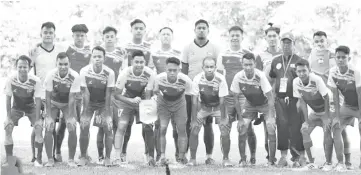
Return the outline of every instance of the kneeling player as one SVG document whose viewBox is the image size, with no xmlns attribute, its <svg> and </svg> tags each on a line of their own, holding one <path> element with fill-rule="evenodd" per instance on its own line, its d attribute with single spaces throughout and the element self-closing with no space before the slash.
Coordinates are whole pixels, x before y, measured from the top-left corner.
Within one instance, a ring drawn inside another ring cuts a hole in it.
<svg viewBox="0 0 361 175">
<path fill-rule="evenodd" d="M 247 131 L 251 121 L 255 119 L 258 113 L 262 113 L 265 114 L 266 126 L 268 134 L 269 150 L 269 154 L 268 165 L 272 166 L 275 164 L 276 138 L 276 125 L 274 115 L 274 103 L 273 99 L 272 88 L 265 74 L 259 70 L 255 68 L 255 56 L 251 53 L 247 53 L 242 57 L 243 65 L 243 70 L 236 74 L 233 80 L 230 90 L 236 94 L 234 96 L 237 113 L 240 116 L 238 120 L 238 124 L 239 140 L 240 138 L 239 144 L 241 159 L 239 163 L 242 167 L 247 165 L 246 159 L 245 148 L 247 137 Z M 244 111 L 242 114 L 240 108 L 239 97 L 240 93 L 244 94 L 246 101 L 244 107 Z"/>
<path fill-rule="evenodd" d="M 17 74 L 10 75 L 5 85 L 6 103 L 7 116 L 4 123 L 5 135 L 5 141 L 4 141 L 6 156 L 13 156 L 13 141 L 12 134 L 14 126 L 18 126 L 19 119 L 26 115 L 29 119 L 36 135 L 35 140 L 35 146 L 38 150 L 38 154 L 36 159 L 34 163 L 35 166 L 42 166 L 42 150 L 43 146 L 42 129 L 42 119 L 40 119 L 41 97 L 41 88 L 42 86 L 39 78 L 33 75 L 28 73 L 30 68 L 31 63 L 31 59 L 25 55 L 21 55 L 16 61 Z M 12 98 L 13 96 L 13 105 L 11 105 Z"/>
<path fill-rule="evenodd" d="M 306 121 L 302 125 L 301 131 L 303 138 L 303 144 L 307 153 L 309 160 L 310 164 L 306 166 L 306 160 L 305 155 L 301 153 L 299 162 L 301 166 L 305 166 L 305 169 L 314 169 L 319 168 L 314 163 L 314 159 L 311 148 L 313 146 L 311 138 L 311 134 L 317 125 L 318 126 L 323 127 L 324 135 L 324 148 L 326 160 L 325 166 L 331 163 L 330 156 L 328 155 L 332 154 L 332 147 L 333 143 L 331 135 L 331 120 L 329 108 L 329 98 L 328 93 L 329 91 L 321 77 L 313 73 L 310 73 L 310 69 L 309 64 L 307 60 L 303 59 L 296 63 L 296 72 L 298 77 L 293 80 L 293 96 L 299 99 L 297 105 L 298 109 L 302 111 Z M 307 104 L 312 110 L 309 115 Z"/>
<path fill-rule="evenodd" d="M 103 64 L 105 56 L 105 52 L 104 48 L 98 46 L 93 48 L 91 60 L 93 63 L 81 69 L 80 74 L 80 83 L 81 91 L 83 95 L 83 111 L 80 120 L 80 136 L 79 140 L 80 144 L 81 157 L 78 166 L 85 166 L 88 162 L 87 155 L 87 151 L 89 143 L 89 136 L 90 122 L 95 111 L 100 116 L 96 118 L 101 122 L 96 122 L 98 127 L 103 127 L 105 134 L 105 147 L 106 153 L 104 163 L 105 166 L 111 166 L 110 156 L 112 148 L 113 140 L 113 135 L 112 131 L 113 125 L 113 121 L 111 116 L 110 105 L 110 98 L 112 90 L 114 86 L 114 72 L 109 68 Z"/>
<path fill-rule="evenodd" d="M 191 86 L 192 82 L 189 77 L 182 73 L 180 73 L 180 63 L 179 58 L 171 57 L 166 60 L 166 72 L 161 73 L 157 76 L 155 81 L 154 92 L 157 96 L 157 111 L 160 124 L 160 130 L 161 164 L 166 164 L 167 162 L 165 157 L 166 139 L 166 134 L 168 125 L 171 118 L 175 121 L 176 127 L 178 135 L 178 139 L 179 155 L 177 162 L 182 164 L 186 164 L 187 162 L 185 155 L 187 148 L 188 140 L 186 130 L 187 117 L 186 114 L 187 111 L 186 106 L 185 94 L 189 95 L 191 90 Z"/>
<path fill-rule="evenodd" d="M 44 140 L 45 140 L 45 147 L 48 158 L 48 163 L 44 166 L 50 167 L 54 166 L 54 160 L 52 155 L 53 141 L 53 132 L 55 125 L 55 120 L 60 110 L 63 114 L 63 116 L 66 121 L 66 125 L 69 133 L 68 142 L 69 154 L 69 158 L 68 165 L 73 167 L 77 166 L 74 161 L 74 158 L 77 144 L 76 125 L 77 122 L 75 113 L 73 113 L 73 107 L 75 111 L 75 92 L 80 86 L 78 78 L 80 75 L 70 68 L 69 58 L 67 56 L 65 52 L 62 52 L 57 55 L 57 68 L 50 71 L 47 75 L 44 82 L 44 86 L 46 90 L 46 111 L 49 111 L 47 116 L 45 118 L 45 126 L 46 128 Z"/>
<path fill-rule="evenodd" d="M 150 99 L 154 84 L 155 72 L 148 67 L 145 66 L 145 54 L 141 51 L 135 51 L 132 55 L 132 66 L 125 68 L 119 75 L 116 85 L 116 91 L 114 97 L 117 101 L 114 107 L 113 115 L 116 115 L 117 123 L 117 130 L 115 136 L 115 140 L 114 144 L 117 158 L 113 164 L 122 164 L 121 155 L 125 133 L 129 124 L 134 121 L 134 116 L 136 117 L 136 121 L 138 124 L 141 123 L 139 116 L 139 105 L 140 101 L 144 98 L 142 97 L 145 92 L 145 99 Z M 143 136 L 145 142 L 145 146 L 150 157 L 147 161 L 148 165 L 155 166 L 154 153 L 154 137 L 153 126 L 150 124 L 143 124 L 142 128 Z"/>
<path fill-rule="evenodd" d="M 203 61 L 203 68 L 204 72 L 200 73 L 194 78 L 192 86 L 192 104 L 193 102 L 192 111 L 191 131 L 189 141 L 190 146 L 191 158 L 188 165 L 194 166 L 196 163 L 196 155 L 198 144 L 198 135 L 202 126 L 205 121 L 207 117 L 211 116 L 216 118 L 216 124 L 219 124 L 221 135 L 221 146 L 223 154 L 223 166 L 232 166 L 229 160 L 228 156 L 230 148 L 230 131 L 229 120 L 226 113 L 224 102 L 224 97 L 228 95 L 228 87 L 224 76 L 217 72 L 215 72 L 216 68 L 216 61 L 211 57 L 206 57 Z M 200 98 L 200 109 L 198 112 L 198 98 Z"/>
<path fill-rule="evenodd" d="M 358 118 L 359 124 L 359 129 L 361 133 L 361 118 L 360 114 L 361 96 L 361 81 L 360 72 L 356 69 L 348 65 L 350 49 L 346 46 L 339 46 L 336 50 L 336 62 L 337 66 L 330 69 L 329 73 L 328 82 L 327 84 L 329 85 L 333 94 L 334 103 L 335 107 L 335 119 L 333 120 L 332 127 L 334 139 L 334 143 L 336 155 L 338 162 L 335 169 L 338 171 L 342 171 L 345 170 L 345 165 L 346 164 L 347 169 L 352 169 L 350 161 L 344 164 L 343 157 L 344 151 L 349 152 L 344 146 L 341 132 L 345 129 L 347 125 L 353 126 L 355 118 Z M 339 91 L 344 97 L 344 103 L 340 108 L 339 97 Z"/>
</svg>

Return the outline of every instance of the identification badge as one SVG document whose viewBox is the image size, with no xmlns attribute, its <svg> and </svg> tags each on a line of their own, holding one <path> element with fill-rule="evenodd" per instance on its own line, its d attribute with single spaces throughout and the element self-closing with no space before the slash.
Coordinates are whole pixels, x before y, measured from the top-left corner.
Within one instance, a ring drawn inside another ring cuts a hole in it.
<svg viewBox="0 0 361 175">
<path fill-rule="evenodd" d="M 279 92 L 282 93 L 286 93 L 287 88 L 287 84 L 288 78 L 282 78 L 280 79 L 280 83 Z"/>
</svg>

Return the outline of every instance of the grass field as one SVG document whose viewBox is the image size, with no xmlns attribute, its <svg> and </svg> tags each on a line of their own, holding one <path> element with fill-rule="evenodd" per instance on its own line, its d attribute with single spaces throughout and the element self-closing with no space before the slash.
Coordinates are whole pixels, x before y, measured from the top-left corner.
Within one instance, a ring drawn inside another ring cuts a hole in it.
<svg viewBox="0 0 361 175">
<path fill-rule="evenodd" d="M 35 168 L 30 162 L 31 158 L 30 139 L 31 129 L 29 121 L 25 117 L 19 121 L 19 126 L 15 128 L 13 133 L 14 141 L 14 154 L 22 160 L 25 172 L 32 172 L 36 174 L 57 175 L 89 175 L 102 174 L 107 175 L 114 174 L 135 174 L 139 175 L 144 174 L 165 174 L 165 167 L 160 167 L 150 168 L 145 165 L 143 156 L 144 150 L 144 144 L 141 135 L 141 127 L 138 125 L 133 125 L 132 137 L 131 137 L 128 148 L 128 157 L 129 165 L 126 167 L 113 167 L 107 168 L 93 164 L 87 167 L 75 168 L 69 168 L 65 162 L 57 164 L 52 168 Z M 200 165 L 195 167 L 183 167 L 173 163 L 170 164 L 170 168 L 171 174 L 184 174 L 193 175 L 204 174 L 209 175 L 232 174 L 252 174 L 273 175 L 294 174 L 298 175 L 305 174 L 361 174 L 360 170 L 349 171 L 341 173 L 333 172 L 323 172 L 319 170 L 315 171 L 299 172 L 291 168 L 266 168 L 263 166 L 266 162 L 265 157 L 263 128 L 260 126 L 255 127 L 258 142 L 257 157 L 257 164 L 255 167 L 243 168 L 233 167 L 235 168 L 223 168 L 221 165 L 221 152 L 219 138 L 219 128 L 214 126 L 215 136 L 215 145 L 213 157 L 216 161 L 217 165 L 211 166 L 204 165 L 205 155 L 205 148 L 203 142 L 203 131 L 201 131 L 197 158 Z M 316 163 L 320 165 L 324 162 L 322 143 L 323 137 L 321 128 L 316 128 L 312 135 L 313 141 L 314 139 Z M 357 168 L 360 162 L 359 155 L 359 141 L 358 130 L 355 128 L 348 128 L 349 133 L 352 143 L 352 163 Z M 238 141 L 236 128 L 234 126 L 231 133 L 231 149 L 230 158 L 233 163 L 237 164 L 240 158 L 237 145 Z M 92 126 L 91 131 L 89 153 L 93 160 L 97 159 L 96 140 L 96 128 Z M 171 132 L 172 128 L 169 127 L 167 138 L 167 148 L 166 155 L 174 163 L 174 144 Z M 67 137 L 67 133 L 63 143 L 62 155 L 64 161 L 68 161 Z M 5 99 L 4 95 L 0 95 L 0 110 L 5 111 Z M 5 158 L 4 147 L 1 146 L 1 158 L 2 162 Z M 2 112 L 0 119 L 0 123 L 2 124 L 7 112 Z M 1 144 L 3 145 L 4 130 L 0 128 L 1 140 Z M 43 154 L 43 162 L 47 162 L 45 151 Z M 79 143 L 75 157 L 77 158 L 79 154 Z M 276 157 L 280 157 L 278 151 Z M 4 87 L 0 87 L 1 91 Z M 79 127 L 77 131 L 79 132 Z M 114 157 L 114 152 L 112 156 Z"/>
</svg>

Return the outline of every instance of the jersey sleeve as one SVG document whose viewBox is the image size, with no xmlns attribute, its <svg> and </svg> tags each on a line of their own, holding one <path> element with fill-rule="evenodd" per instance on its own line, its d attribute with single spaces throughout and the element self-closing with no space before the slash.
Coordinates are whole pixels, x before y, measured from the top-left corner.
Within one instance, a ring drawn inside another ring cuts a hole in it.
<svg viewBox="0 0 361 175">
<path fill-rule="evenodd" d="M 111 87 L 111 88 L 115 86 L 115 76 L 114 71 L 110 70 L 112 71 L 109 71 L 109 73 L 107 87 Z"/>
<path fill-rule="evenodd" d="M 361 87 L 361 79 L 360 72 L 356 70 L 355 71 L 355 75 L 354 73 L 355 79 L 355 83 L 356 87 Z"/>
<path fill-rule="evenodd" d="M 216 45 L 214 45 L 215 49 L 215 53 L 213 54 L 215 54 L 215 58 L 219 58 L 218 57 L 220 54 L 220 48 Z"/>
<path fill-rule="evenodd" d="M 217 69 L 223 71 L 224 72 L 224 68 L 225 69 L 223 64 L 222 61 L 222 54 L 220 54 L 217 58 Z M 222 74 L 226 75 L 225 74 L 225 73 Z"/>
<path fill-rule="evenodd" d="M 199 95 L 199 78 L 200 80 L 199 76 L 197 76 L 193 79 L 192 84 L 192 90 L 191 94 L 197 96 Z"/>
<path fill-rule="evenodd" d="M 181 62 L 186 63 L 188 63 L 188 48 L 189 46 L 188 45 L 184 47 L 181 58 Z"/>
<path fill-rule="evenodd" d="M 298 79 L 296 77 L 293 81 L 293 96 L 296 98 L 301 98 L 301 96 L 299 92 L 299 86 L 297 84 Z"/>
<path fill-rule="evenodd" d="M 327 84 L 327 85 L 333 88 L 336 88 L 336 85 L 332 77 L 332 73 L 333 74 L 331 70 L 329 73 Z"/>
<path fill-rule="evenodd" d="M 125 70 L 122 70 L 118 76 L 117 83 L 116 81 L 116 85 L 115 87 L 119 89 L 124 89 L 125 85 L 125 84 L 127 81 L 127 71 L 128 73 L 127 69 L 123 69 Z"/>
<path fill-rule="evenodd" d="M 53 73 L 51 72 L 47 74 L 44 80 L 44 85 L 43 85 L 46 91 L 53 91 L 53 79 L 52 81 L 53 77 Z"/>
<path fill-rule="evenodd" d="M 40 79 L 37 79 L 36 81 L 34 93 L 34 97 L 36 98 L 40 98 L 44 95 L 41 94 L 43 93 L 42 86 Z"/>
<path fill-rule="evenodd" d="M 238 72 L 234 77 L 234 78 L 231 84 L 230 90 L 235 93 L 237 94 L 241 92 L 240 89 L 238 80 L 240 75 Z"/>
<path fill-rule="evenodd" d="M 185 82 L 186 80 L 185 93 L 191 95 L 192 95 L 192 81 L 188 76 L 184 76 Z"/>
<path fill-rule="evenodd" d="M 155 80 L 156 74 L 156 73 L 152 71 L 151 74 L 150 79 L 149 77 L 148 83 L 146 87 L 147 88 L 145 89 L 150 91 L 154 89 Z"/>
<path fill-rule="evenodd" d="M 228 86 L 226 82 L 225 78 L 222 77 L 222 80 L 220 84 L 219 91 L 219 97 L 224 97 L 228 95 L 229 95 L 228 88 Z"/>
<path fill-rule="evenodd" d="M 321 77 L 317 77 L 317 84 L 318 90 L 321 95 L 322 96 L 326 96 L 324 95 L 328 94 L 329 90 L 324 82 Z"/>
<path fill-rule="evenodd" d="M 80 87 L 87 87 L 85 76 L 86 76 L 86 71 L 85 70 L 81 70 L 80 72 L 79 79 Z"/>
<path fill-rule="evenodd" d="M 12 96 L 11 81 L 12 83 L 12 76 L 11 76 L 7 79 L 4 90 L 4 94 L 6 94 L 8 96 Z"/>
<path fill-rule="evenodd" d="M 152 69 L 155 67 L 153 60 L 152 54 L 149 50 L 150 54 L 149 61 L 148 60 L 148 65 L 147 66 Z"/>
<path fill-rule="evenodd" d="M 260 72 L 260 82 L 261 88 L 264 94 L 265 94 L 271 91 L 272 89 L 272 87 L 269 82 L 267 78 L 263 72 Z"/>
<path fill-rule="evenodd" d="M 74 74 L 74 78 L 75 77 L 70 89 L 70 93 L 77 93 L 81 91 L 80 88 L 80 75 L 76 74 Z"/>
</svg>

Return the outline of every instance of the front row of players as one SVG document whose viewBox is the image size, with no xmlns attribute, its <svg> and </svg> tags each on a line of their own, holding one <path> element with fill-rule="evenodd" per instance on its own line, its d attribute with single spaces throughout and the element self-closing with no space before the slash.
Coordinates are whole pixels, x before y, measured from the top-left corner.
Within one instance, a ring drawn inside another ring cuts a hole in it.
<svg viewBox="0 0 361 175">
<path fill-rule="evenodd" d="M 191 165 L 196 165 L 196 156 L 198 144 L 198 134 L 207 116 L 215 117 L 220 130 L 224 166 L 233 166 L 228 157 L 230 149 L 230 133 L 232 122 L 227 115 L 224 99 L 228 94 L 233 92 L 238 119 L 240 166 L 247 165 L 245 149 L 247 137 L 247 131 L 251 121 L 260 113 L 264 113 L 269 147 L 269 166 L 275 165 L 276 139 L 276 127 L 274 97 L 272 87 L 264 73 L 255 68 L 255 56 L 251 53 L 245 54 L 242 59 L 244 69 L 236 74 L 231 85 L 229 92 L 224 76 L 216 71 L 217 67 L 215 59 L 207 56 L 203 61 L 203 72 L 197 75 L 192 82 L 188 77 L 180 72 L 180 61 L 175 57 L 168 58 L 166 62 L 167 68 L 166 72 L 156 75 L 154 71 L 145 66 L 144 52 L 133 52 L 132 66 L 121 71 L 116 84 L 113 71 L 104 65 L 105 50 L 97 45 L 92 51 L 92 63 L 81 70 L 79 75 L 69 67 L 69 60 L 64 52 L 57 55 L 57 68 L 48 73 L 43 86 L 37 77 L 28 73 L 32 61 L 26 56 L 20 56 L 16 62 L 17 73 L 9 77 L 5 86 L 7 113 L 5 124 L 5 148 L 7 156 L 11 156 L 13 152 L 13 145 L 12 132 L 21 117 L 28 116 L 36 134 L 35 141 L 38 152 L 37 161 L 41 165 L 41 154 L 44 141 L 48 160 L 47 166 L 54 166 L 54 160 L 52 154 L 55 119 L 59 110 L 63 113 L 69 134 L 68 142 L 69 152 L 68 166 L 83 166 L 88 163 L 87 150 L 89 143 L 89 135 L 90 121 L 95 113 L 94 125 L 103 128 L 105 135 L 106 156 L 103 165 L 121 164 L 121 153 L 125 132 L 130 122 L 142 123 L 139 118 L 139 102 L 144 99 L 151 99 L 153 94 L 157 102 L 158 123 L 160 127 L 160 134 L 159 143 L 155 143 L 153 131 L 146 132 L 154 129 L 152 124 L 142 124 L 146 151 L 148 155 L 148 165 L 155 166 L 154 149 L 159 144 L 161 154 L 160 161 L 162 165 L 168 162 L 165 156 L 166 140 L 166 131 L 171 119 L 175 124 L 178 133 L 179 163 Z M 312 141 L 310 135 L 316 126 L 323 126 L 324 136 L 324 148 L 326 160 L 325 166 L 332 166 L 332 151 L 334 143 L 338 162 L 335 169 L 344 169 L 343 155 L 344 149 L 341 133 L 347 125 L 352 125 L 356 117 L 360 120 L 359 104 L 361 106 L 361 79 L 358 71 L 348 66 L 349 54 L 349 47 L 341 46 L 336 49 L 336 59 L 337 67 L 331 68 L 328 80 L 329 90 L 320 76 L 310 72 L 308 61 L 303 59 L 297 62 L 293 68 L 298 77 L 293 80 L 293 96 L 298 98 L 297 109 L 304 114 L 304 122 L 301 129 L 305 149 L 310 163 L 308 168 L 316 167 L 312 153 Z M 190 158 L 189 163 L 186 157 L 188 138 L 186 132 L 186 107 L 185 94 L 192 95 L 192 111 L 191 132 L 189 136 Z M 74 159 L 77 143 L 76 126 L 78 121 L 80 125 L 80 148 L 81 152 L 79 164 L 75 164 Z M 75 102 L 80 93 L 82 98 L 83 111 L 79 117 L 77 114 Z M 114 145 L 117 159 L 111 164 L 110 158 L 113 144 L 113 128 L 115 128 Z M 46 91 L 45 107 L 41 114 L 41 94 L 43 87 Z M 307 159 L 304 152 L 300 152 L 300 165 L 305 167 Z M 339 101 L 339 90 L 344 97 L 345 102 L 340 108 Z M 335 106 L 335 112 L 330 112 L 330 104 L 331 100 Z M 239 100 L 241 93 L 246 98 L 244 102 Z M 43 123 L 45 123 L 45 137 L 42 136 Z M 308 112 L 307 104 L 312 111 Z M 14 98 L 12 106 L 10 100 Z M 359 128 L 361 133 L 361 126 L 359 121 Z"/>
</svg>

